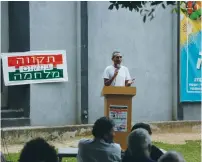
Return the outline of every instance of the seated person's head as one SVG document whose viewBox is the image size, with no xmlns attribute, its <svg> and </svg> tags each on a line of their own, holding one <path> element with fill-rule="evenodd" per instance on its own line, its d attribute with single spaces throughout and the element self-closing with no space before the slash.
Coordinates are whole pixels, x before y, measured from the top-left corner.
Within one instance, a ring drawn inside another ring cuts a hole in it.
<svg viewBox="0 0 202 162">
<path fill-rule="evenodd" d="M 184 158 L 178 153 L 174 151 L 169 151 L 167 152 L 163 155 L 162 155 L 158 161 L 159 162 L 185 162 Z"/>
<path fill-rule="evenodd" d="M 107 117 L 102 117 L 98 119 L 94 124 L 93 128 L 92 133 L 95 138 L 97 138 L 105 140 L 105 142 L 111 143 L 113 142 L 114 132 L 114 127 L 115 125 L 113 121 Z"/>
<path fill-rule="evenodd" d="M 149 134 L 145 129 L 139 128 L 137 129 L 136 129 L 129 134 L 128 139 L 128 148 L 129 152 L 131 155 L 131 156 L 139 158 L 148 158 L 150 157 L 151 147 L 152 141 L 151 143 L 151 138 Z"/>
<path fill-rule="evenodd" d="M 50 146 L 46 141 L 41 138 L 36 138 L 26 143 L 20 155 L 19 162 L 52 162 L 57 162 L 58 158 L 57 157 L 56 149 L 55 151 L 54 147 Z"/>
<path fill-rule="evenodd" d="M 152 135 L 152 133 L 150 125 L 145 123 L 137 123 L 132 127 L 131 131 L 135 130 L 136 129 L 141 128 L 147 130 L 150 135 Z"/>
</svg>

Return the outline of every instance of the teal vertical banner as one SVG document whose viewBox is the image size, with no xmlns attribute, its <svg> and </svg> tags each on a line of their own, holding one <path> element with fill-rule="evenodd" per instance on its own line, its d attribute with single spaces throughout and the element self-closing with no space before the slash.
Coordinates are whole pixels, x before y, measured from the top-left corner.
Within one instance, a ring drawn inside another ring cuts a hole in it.
<svg viewBox="0 0 202 162">
<path fill-rule="evenodd" d="M 202 72 L 202 53 L 201 49 L 202 43 L 201 37 L 202 39 L 201 30 L 201 7 L 198 2 L 191 1 L 187 1 L 184 9 L 183 10 L 181 6 L 180 21 L 180 101 L 183 102 L 196 102 L 201 101 L 202 84 L 202 80 L 201 76 Z M 193 8 L 191 11 L 189 6 L 193 6 Z"/>
</svg>

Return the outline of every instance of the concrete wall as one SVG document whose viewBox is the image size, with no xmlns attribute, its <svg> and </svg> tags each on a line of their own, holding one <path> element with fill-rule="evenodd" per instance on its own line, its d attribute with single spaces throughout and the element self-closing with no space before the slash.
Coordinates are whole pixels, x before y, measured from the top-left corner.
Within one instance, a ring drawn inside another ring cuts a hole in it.
<svg viewBox="0 0 202 162">
<path fill-rule="evenodd" d="M 8 24 L 9 26 L 8 21 L 8 2 L 4 1 L 1 1 L 1 41 L 2 39 L 1 44 L 1 52 L 8 52 L 9 46 L 9 36 L 8 29 L 9 31 Z"/>
<path fill-rule="evenodd" d="M 77 41 L 76 40 L 76 3 L 78 2 L 41 2 L 34 2 L 30 1 L 30 50 L 66 50 L 67 54 L 68 73 L 69 81 L 64 83 L 35 84 L 31 85 L 30 96 L 30 111 L 31 125 L 56 125 L 75 124 L 76 118 L 76 67 L 76 59 L 77 55 L 76 46 Z"/>
<path fill-rule="evenodd" d="M 96 119 L 104 114 L 103 107 L 103 99 L 99 97 L 103 84 L 102 73 L 106 66 L 111 64 L 111 53 L 115 50 L 119 50 L 124 55 L 123 59 L 124 59 L 123 63 L 130 69 L 131 76 L 136 78 L 134 86 L 137 86 L 137 95 L 133 100 L 133 121 L 164 121 L 172 119 L 172 39 L 172 18 L 171 9 L 164 10 L 160 8 L 156 10 L 156 16 L 154 20 L 143 23 L 142 18 L 138 13 L 133 12 L 123 9 L 110 11 L 108 10 L 109 2 L 88 2 L 89 20 L 89 97 L 89 120 L 92 124 Z"/>
<path fill-rule="evenodd" d="M 185 103 L 187 104 L 183 104 L 183 112 L 184 120 L 201 120 L 201 103 Z"/>
<path fill-rule="evenodd" d="M 8 11 L 8 2 L 4 1 L 1 1 L 1 52 L 8 52 L 9 48 L 9 28 Z M 3 78 L 3 73 L 1 73 L 1 82 L 2 86 L 1 89 L 2 87 L 1 98 L 1 107 L 6 107 L 7 105 L 8 93 L 8 89 L 5 85 L 4 87 Z"/>
<path fill-rule="evenodd" d="M 133 12 L 124 9 L 108 11 L 109 2 L 89 2 L 88 3 L 88 44 L 89 54 L 88 52 L 89 72 L 89 123 L 94 123 L 95 120 L 104 114 L 104 102 L 101 96 L 101 92 L 103 85 L 102 74 L 106 66 L 111 65 L 111 53 L 115 50 L 119 50 L 124 56 L 123 64 L 129 68 L 132 77 L 136 78 L 135 85 L 137 88 L 137 94 L 133 100 L 133 122 L 140 121 L 164 121 L 177 119 L 177 30 L 176 15 L 171 14 L 171 8 L 164 10 L 160 8 L 156 10 L 156 16 L 154 20 L 143 23 L 142 18 L 139 13 Z M 72 124 L 78 123 L 80 116 L 80 76 L 80 35 L 79 2 L 44 2 L 30 2 L 30 50 L 58 50 L 63 49 L 67 51 L 67 58 L 69 81 L 66 83 L 59 83 L 37 84 L 30 85 L 30 111 L 31 125 L 41 125 L 52 126 Z M 1 33 L 2 45 L 2 52 L 8 52 L 8 23 L 7 2 L 1 2 L 3 7 L 1 11 L 2 15 L 2 26 Z M 183 114 L 185 120 L 199 120 L 201 114 L 200 103 L 183 104 Z"/>
</svg>

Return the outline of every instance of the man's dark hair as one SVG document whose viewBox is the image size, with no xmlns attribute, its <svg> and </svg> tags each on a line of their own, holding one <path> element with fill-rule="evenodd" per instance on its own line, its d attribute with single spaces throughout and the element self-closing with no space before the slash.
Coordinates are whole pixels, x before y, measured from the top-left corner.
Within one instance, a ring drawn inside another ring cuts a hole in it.
<svg viewBox="0 0 202 162">
<path fill-rule="evenodd" d="M 23 148 L 18 161 L 21 162 L 53 162 L 58 162 L 57 153 L 53 146 L 49 145 L 44 139 L 40 138 L 37 138 L 30 141 L 25 144 L 24 148 Z"/>
<path fill-rule="evenodd" d="M 105 134 L 108 134 L 115 125 L 113 121 L 114 120 L 109 119 L 111 118 L 106 117 L 102 117 L 98 119 L 94 124 L 92 132 L 93 136 L 99 138 L 103 138 Z"/>
<path fill-rule="evenodd" d="M 134 125 L 131 130 L 132 131 L 139 128 L 142 128 L 148 131 L 149 134 L 152 135 L 152 133 L 150 125 L 145 123 L 138 123 Z"/>
</svg>

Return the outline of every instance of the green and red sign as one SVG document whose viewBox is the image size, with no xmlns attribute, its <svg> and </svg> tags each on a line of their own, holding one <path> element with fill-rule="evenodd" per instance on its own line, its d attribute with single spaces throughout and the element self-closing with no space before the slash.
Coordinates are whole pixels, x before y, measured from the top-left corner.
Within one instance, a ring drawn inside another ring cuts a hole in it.
<svg viewBox="0 0 202 162">
<path fill-rule="evenodd" d="M 35 52 L 13 53 L 3 53 L 1 54 L 3 66 L 3 71 L 5 84 L 6 86 L 13 85 L 29 84 L 36 83 L 57 82 L 63 82 L 68 81 L 67 67 L 66 60 L 66 52 L 64 51 L 35 51 Z"/>
</svg>

